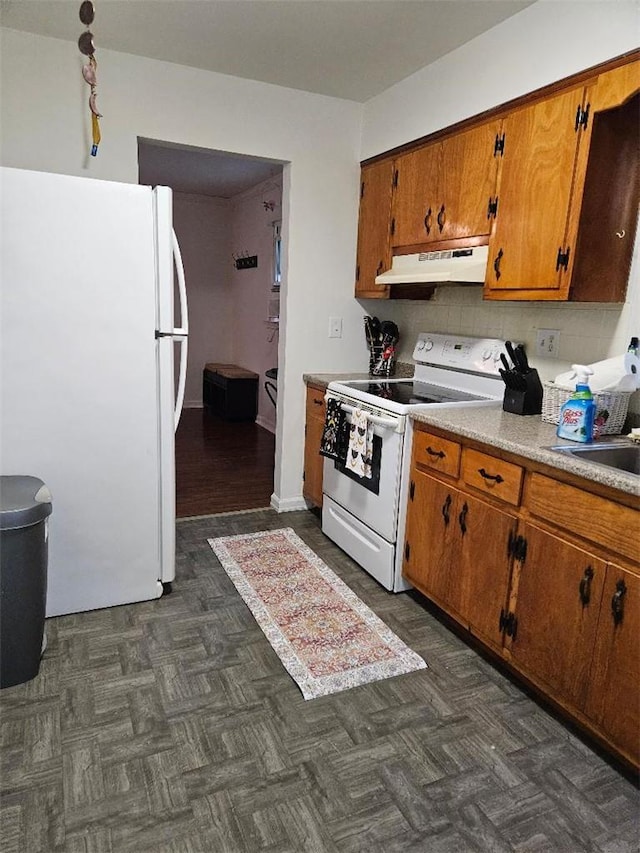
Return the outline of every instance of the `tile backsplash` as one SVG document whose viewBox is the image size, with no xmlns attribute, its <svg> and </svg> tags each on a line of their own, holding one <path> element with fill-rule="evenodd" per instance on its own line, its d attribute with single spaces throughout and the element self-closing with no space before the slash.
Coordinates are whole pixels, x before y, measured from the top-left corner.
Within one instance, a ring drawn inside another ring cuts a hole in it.
<svg viewBox="0 0 640 853">
<path fill-rule="evenodd" d="M 640 316 L 635 326 L 630 321 L 633 304 L 616 305 L 595 303 L 497 302 L 483 301 L 481 286 L 445 286 L 437 289 L 431 301 L 423 302 L 398 300 L 386 302 L 362 301 L 366 311 L 396 322 L 401 334 L 398 350 L 398 360 L 412 362 L 413 345 L 420 331 L 428 331 L 510 339 L 524 344 L 530 363 L 537 368 L 542 379 L 552 379 L 575 363 L 589 364 L 625 353 L 628 347 L 631 328 L 635 328 L 634 334 L 640 334 Z M 536 358 L 535 353 L 537 329 L 554 329 L 560 332 L 558 359 Z M 640 391 L 632 396 L 630 412 L 640 412 Z"/>
</svg>

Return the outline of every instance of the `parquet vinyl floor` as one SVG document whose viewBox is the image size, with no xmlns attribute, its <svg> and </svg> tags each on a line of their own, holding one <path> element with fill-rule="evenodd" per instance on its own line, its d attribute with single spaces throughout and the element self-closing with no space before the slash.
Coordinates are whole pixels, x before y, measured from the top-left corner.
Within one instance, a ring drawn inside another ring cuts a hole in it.
<svg viewBox="0 0 640 853">
<path fill-rule="evenodd" d="M 322 853 L 629 853 L 638 850 L 640 794 L 632 782 L 453 633 L 413 593 L 393 595 L 382 589 L 322 534 L 317 516 L 310 512 L 279 514 L 267 509 L 178 522 L 178 568 L 173 593 L 155 601 L 47 620 L 49 645 L 36 680 L 0 691 L 0 851 L 8 853 Z M 209 537 L 291 526 L 400 637 L 427 660 L 430 668 L 305 702 L 205 541 Z"/>
</svg>

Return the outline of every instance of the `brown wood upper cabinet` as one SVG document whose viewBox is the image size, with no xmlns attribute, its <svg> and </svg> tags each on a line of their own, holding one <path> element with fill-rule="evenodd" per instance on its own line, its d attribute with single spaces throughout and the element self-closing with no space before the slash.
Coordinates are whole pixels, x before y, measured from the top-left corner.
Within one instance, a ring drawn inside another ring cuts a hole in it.
<svg viewBox="0 0 640 853">
<path fill-rule="evenodd" d="M 375 284 L 376 274 L 390 267 L 393 254 L 489 243 L 489 261 L 483 294 L 488 300 L 534 300 L 624 302 L 636 232 L 640 191 L 640 147 L 638 143 L 638 116 L 640 112 L 640 61 L 635 53 L 525 96 L 455 128 L 445 129 L 363 165 L 362 174 L 355 296 L 385 298 L 397 296 L 389 287 Z"/>
<path fill-rule="evenodd" d="M 389 159 L 362 168 L 361 176 L 359 218 L 355 292 L 356 297 L 365 298 L 388 298 L 389 288 L 384 285 L 375 285 L 375 277 L 391 265 L 390 223 L 393 173 L 393 161 Z"/>
<path fill-rule="evenodd" d="M 495 193 L 498 159 L 494 154 L 496 142 L 499 138 L 501 121 L 495 120 L 447 137 L 401 156 L 396 159 L 391 234 L 391 245 L 395 248 L 427 246 L 432 243 L 476 237 L 488 237 L 491 225 L 489 209 Z"/>
<path fill-rule="evenodd" d="M 638 96 L 633 97 L 640 87 L 639 62 L 604 73 L 581 85 L 567 89 L 509 113 L 504 120 L 504 148 L 497 192 L 498 200 L 495 225 L 490 241 L 489 262 L 484 293 L 486 299 L 624 302 L 635 234 L 640 173 L 638 153 Z"/>
</svg>

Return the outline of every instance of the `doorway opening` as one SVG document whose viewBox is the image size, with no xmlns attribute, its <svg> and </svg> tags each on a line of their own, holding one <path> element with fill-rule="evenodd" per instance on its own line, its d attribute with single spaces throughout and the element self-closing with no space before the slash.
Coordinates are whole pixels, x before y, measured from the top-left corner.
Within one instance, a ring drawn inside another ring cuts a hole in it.
<svg viewBox="0 0 640 853">
<path fill-rule="evenodd" d="M 283 162 L 228 152 L 191 147 L 163 141 L 138 138 L 139 184 L 170 186 L 173 191 L 173 222 L 185 267 L 189 321 L 189 338 L 185 402 L 176 436 L 176 514 L 180 518 L 269 506 L 272 494 L 275 451 L 276 411 L 273 376 L 277 381 L 281 283 Z M 205 366 L 213 364 L 237 368 L 257 377 L 255 409 L 235 420 L 203 394 Z"/>
</svg>

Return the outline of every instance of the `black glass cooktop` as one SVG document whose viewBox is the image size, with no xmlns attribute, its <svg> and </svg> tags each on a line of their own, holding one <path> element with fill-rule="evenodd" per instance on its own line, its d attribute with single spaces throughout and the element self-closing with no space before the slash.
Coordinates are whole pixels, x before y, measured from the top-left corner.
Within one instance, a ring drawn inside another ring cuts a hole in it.
<svg viewBox="0 0 640 853">
<path fill-rule="evenodd" d="M 390 400 L 403 405 L 437 403 L 448 403 L 486 399 L 486 397 L 427 383 L 415 383 L 411 380 L 406 381 L 384 382 L 385 381 L 371 382 L 367 385 L 357 385 L 361 390 L 371 394 L 378 398 Z"/>
</svg>

